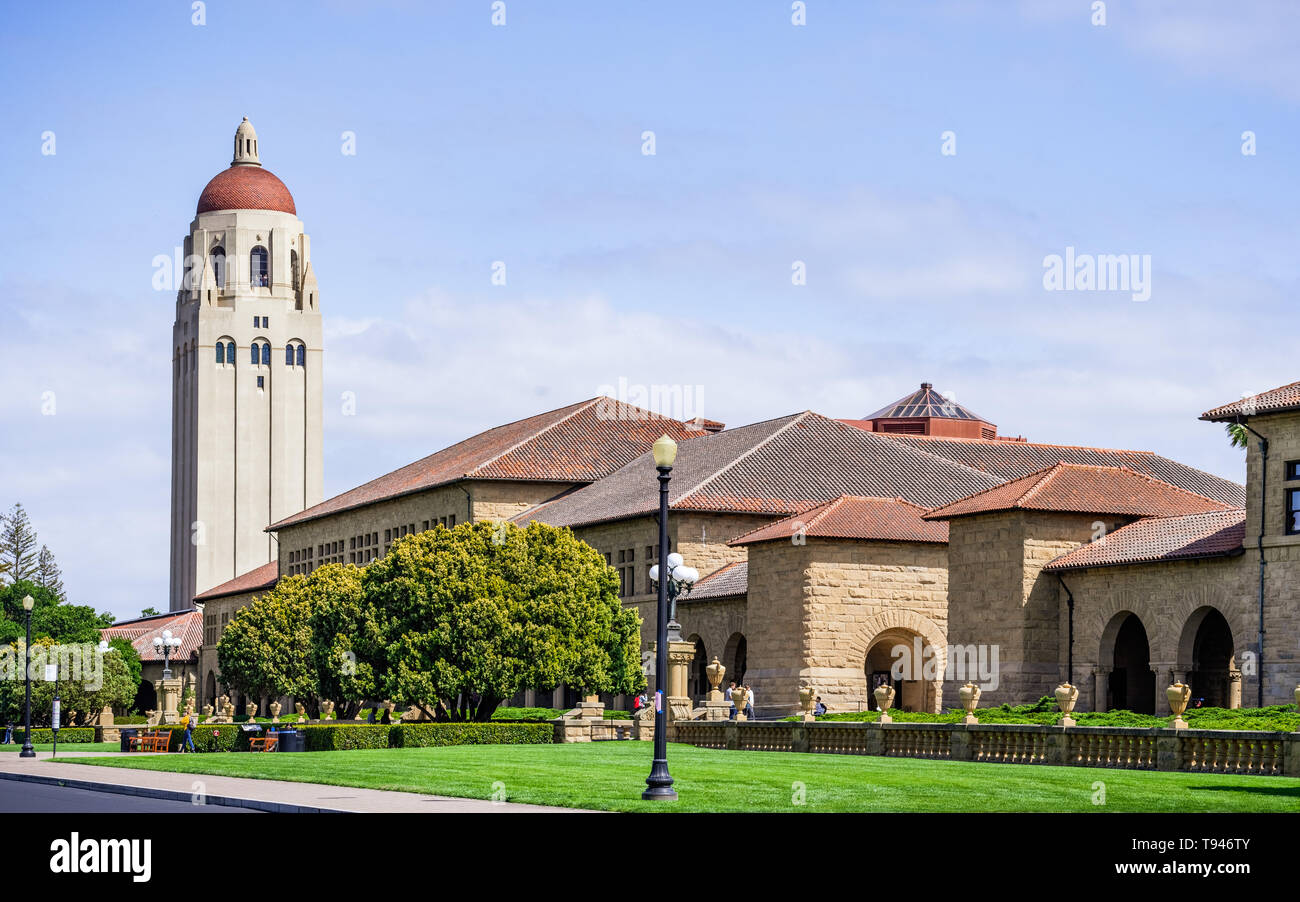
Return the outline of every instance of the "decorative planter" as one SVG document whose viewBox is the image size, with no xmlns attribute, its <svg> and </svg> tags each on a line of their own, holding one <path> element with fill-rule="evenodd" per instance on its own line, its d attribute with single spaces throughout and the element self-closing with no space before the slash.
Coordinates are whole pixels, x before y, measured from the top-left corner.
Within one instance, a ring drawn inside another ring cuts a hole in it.
<svg viewBox="0 0 1300 902">
<path fill-rule="evenodd" d="M 810 722 L 815 720 L 815 716 L 813 713 L 813 703 L 815 696 L 815 692 L 813 688 L 809 687 L 801 687 L 799 690 L 799 696 L 803 715 L 802 719 L 806 722 Z"/>
<path fill-rule="evenodd" d="M 972 682 L 967 682 L 959 691 L 958 695 L 966 714 L 964 722 L 970 724 L 979 722 L 974 714 L 983 690 Z"/>
<path fill-rule="evenodd" d="M 896 690 L 891 686 L 887 685 L 883 685 L 876 688 L 873 694 L 877 703 L 878 708 L 881 712 L 879 723 L 891 723 L 892 719 L 887 712 L 891 707 L 895 698 Z"/>
<path fill-rule="evenodd" d="M 272 716 L 272 723 L 279 723 L 279 716 L 282 709 L 282 704 L 278 701 L 274 701 L 269 705 L 269 709 Z"/>
<path fill-rule="evenodd" d="M 1078 689 L 1067 681 L 1058 686 L 1055 691 L 1055 698 L 1062 716 L 1059 724 L 1065 726 L 1075 726 L 1075 721 L 1070 716 L 1074 709 L 1078 696 Z"/>
<path fill-rule="evenodd" d="M 1182 719 L 1182 715 L 1186 710 L 1191 698 L 1191 691 L 1190 687 L 1180 682 L 1176 682 L 1166 690 L 1167 699 L 1174 717 L 1173 728 L 1178 729 L 1187 729 L 1187 723 Z"/>
<path fill-rule="evenodd" d="M 744 712 L 748 700 L 749 694 L 748 690 L 742 687 L 738 687 L 732 691 L 732 702 L 736 710 L 736 722 L 743 722 L 748 720 Z"/>
<path fill-rule="evenodd" d="M 721 701 L 723 697 L 719 687 L 726 673 L 726 669 L 715 655 L 711 663 L 705 669 L 706 675 L 710 685 L 709 701 Z M 1300 687 L 1297 691 L 1297 698 L 1300 699 Z"/>
</svg>

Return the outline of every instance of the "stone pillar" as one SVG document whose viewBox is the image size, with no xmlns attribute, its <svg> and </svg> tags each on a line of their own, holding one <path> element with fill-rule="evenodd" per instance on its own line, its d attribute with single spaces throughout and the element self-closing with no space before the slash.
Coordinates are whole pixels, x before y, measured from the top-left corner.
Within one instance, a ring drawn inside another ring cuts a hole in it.
<svg viewBox="0 0 1300 902">
<path fill-rule="evenodd" d="M 669 640 L 668 654 L 669 672 L 667 683 L 667 696 L 666 701 L 669 720 L 691 720 L 692 703 L 688 693 L 688 681 L 690 666 L 694 659 L 695 643 L 682 640 Z"/>
<path fill-rule="evenodd" d="M 1228 676 L 1228 707 L 1234 709 L 1242 707 L 1242 671 L 1235 669 L 1229 671 Z"/>
<path fill-rule="evenodd" d="M 156 679 L 153 683 L 160 707 L 158 723 L 162 725 L 174 724 L 179 723 L 178 704 L 182 687 L 182 680 L 178 678 Z"/>
<path fill-rule="evenodd" d="M 1096 712 L 1104 712 L 1108 710 L 1109 681 L 1110 668 L 1096 667 L 1093 671 L 1093 701 L 1092 710 Z"/>
</svg>

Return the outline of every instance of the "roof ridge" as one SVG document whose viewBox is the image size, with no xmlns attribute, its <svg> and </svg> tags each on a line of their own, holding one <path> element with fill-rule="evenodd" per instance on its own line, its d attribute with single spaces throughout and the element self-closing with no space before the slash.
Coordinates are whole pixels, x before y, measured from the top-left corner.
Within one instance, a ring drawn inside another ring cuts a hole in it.
<svg viewBox="0 0 1300 902">
<path fill-rule="evenodd" d="M 596 397 L 584 402 L 578 402 L 569 413 L 539 429 L 532 432 L 519 441 L 492 457 L 481 462 L 471 469 L 465 472 L 462 476 L 468 476 L 489 466 L 529 442 L 533 441 L 542 435 L 586 410 L 599 401 L 601 397 Z M 609 399 L 621 404 L 617 399 Z M 531 419 L 527 417 L 522 419 Z"/>
<path fill-rule="evenodd" d="M 849 496 L 845 494 L 841 495 L 826 502 L 820 505 L 820 511 L 814 516 L 809 519 L 804 525 L 806 530 L 810 530 L 819 523 L 826 517 L 845 503 Z"/>
<path fill-rule="evenodd" d="M 856 429 L 864 435 L 887 440 L 897 447 L 910 452 L 927 456 L 948 465 L 954 466 L 982 478 L 994 480 L 994 483 L 986 488 L 992 488 L 1004 483 L 1008 480 L 999 481 L 997 476 L 987 471 L 977 469 L 961 462 L 926 450 L 893 440 L 892 434 L 886 433 L 866 432 L 855 427 L 847 427 L 852 429 Z M 838 420 L 831 420 L 843 426 L 848 426 Z"/>
<path fill-rule="evenodd" d="M 670 502 L 670 506 L 675 506 L 699 491 L 706 485 L 751 456 L 778 436 L 783 434 L 797 423 L 806 418 L 812 411 L 806 410 L 798 414 L 790 415 L 789 421 L 716 470 L 696 485 L 680 494 L 675 502 Z"/>
<path fill-rule="evenodd" d="M 1053 481 L 1067 464 L 1061 460 L 1057 463 L 1038 472 L 1042 474 L 1026 491 L 1018 495 L 1015 500 L 1018 505 L 1033 497 L 1046 485 Z M 1038 474 L 1029 474 L 1023 478 L 1027 479 Z"/>
</svg>

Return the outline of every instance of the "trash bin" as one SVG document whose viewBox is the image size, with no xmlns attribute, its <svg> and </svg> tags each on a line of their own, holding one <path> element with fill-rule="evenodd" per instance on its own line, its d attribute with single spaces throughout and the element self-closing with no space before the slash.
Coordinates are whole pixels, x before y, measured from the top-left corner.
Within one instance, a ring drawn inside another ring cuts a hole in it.
<svg viewBox="0 0 1300 902">
<path fill-rule="evenodd" d="M 130 745 L 132 739 L 136 736 L 139 731 L 137 728 L 128 728 L 124 727 L 120 729 L 120 750 L 123 752 L 128 752 L 131 750 Z"/>
<path fill-rule="evenodd" d="M 303 752 L 305 749 L 305 732 L 301 730 L 283 730 L 278 733 L 278 737 L 277 750 L 283 752 Z"/>
</svg>

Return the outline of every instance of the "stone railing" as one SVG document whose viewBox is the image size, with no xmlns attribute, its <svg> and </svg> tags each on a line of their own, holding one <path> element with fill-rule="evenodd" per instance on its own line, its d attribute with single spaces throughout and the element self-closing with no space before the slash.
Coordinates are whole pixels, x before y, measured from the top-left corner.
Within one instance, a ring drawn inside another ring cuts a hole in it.
<svg viewBox="0 0 1300 902">
<path fill-rule="evenodd" d="M 675 741 L 706 748 L 733 750 L 810 752 L 971 761 L 1242 774 L 1300 776 L 1300 733 L 1286 733 L 1152 728 L 1039 726 L 1035 725 L 818 722 L 718 722 L 694 721 L 675 724 Z"/>
</svg>

